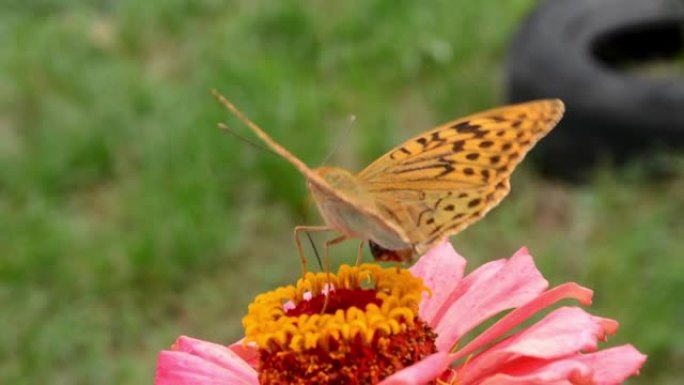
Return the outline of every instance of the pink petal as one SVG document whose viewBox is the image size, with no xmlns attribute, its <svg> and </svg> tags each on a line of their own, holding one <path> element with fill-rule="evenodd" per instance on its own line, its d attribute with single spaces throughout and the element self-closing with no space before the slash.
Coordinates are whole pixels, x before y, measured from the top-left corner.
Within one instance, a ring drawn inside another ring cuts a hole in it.
<svg viewBox="0 0 684 385">
<path fill-rule="evenodd" d="M 472 273 L 463 278 L 441 303 L 432 317 L 426 317 L 422 315 L 422 307 L 420 310 L 422 318 L 428 322 L 434 330 L 442 321 L 446 312 L 449 310 L 450 306 L 467 292 L 474 286 L 479 285 L 479 283 L 489 280 L 495 274 L 500 271 L 507 261 L 503 259 L 489 262 L 481 266 Z M 423 303 L 421 306 L 429 305 L 429 303 Z"/>
<path fill-rule="evenodd" d="M 454 359 L 457 360 L 470 354 L 489 344 L 502 336 L 541 310 L 553 304 L 559 300 L 573 298 L 586 305 L 590 304 L 593 292 L 574 283 L 565 283 L 547 291 L 528 303 L 512 311 L 501 319 L 454 354 Z"/>
<path fill-rule="evenodd" d="M 594 371 L 594 380 L 596 384 L 606 385 L 615 384 L 620 384 L 632 375 L 637 375 L 641 366 L 645 363 L 647 356 L 641 353 L 631 345 L 622 345 L 622 346 L 606 349 L 596 353 L 581 356 L 579 360 L 591 366 Z"/>
<path fill-rule="evenodd" d="M 526 362 L 520 362 L 517 366 L 505 372 L 490 376 L 478 384 L 482 385 L 504 385 L 569 384 L 615 385 L 623 383 L 629 377 L 637 374 L 640 368 L 646 360 L 646 356 L 640 353 L 632 345 L 624 345 L 590 354 L 573 356 L 560 360 L 553 361 L 533 360 Z M 462 384 L 467 385 L 468 381 Z"/>
<path fill-rule="evenodd" d="M 544 366 L 537 366 L 536 369 L 524 374 L 514 374 L 498 373 L 489 377 L 478 383 L 478 385 L 581 385 L 595 385 L 591 380 L 592 373 L 590 367 L 578 361 L 572 360 L 565 360 L 561 361 L 556 361 Z M 463 382 L 462 385 L 468 385 L 473 384 L 473 382 Z"/>
<path fill-rule="evenodd" d="M 410 268 L 411 273 L 415 276 L 421 277 L 425 283 L 432 291 L 431 295 L 424 293 L 423 301 L 420 305 L 420 315 L 423 320 L 432 320 L 462 279 L 464 270 L 467 263 L 465 259 L 457 253 L 449 242 L 445 241 L 439 245 L 429 250 L 426 254 L 422 256 L 414 266 Z"/>
<path fill-rule="evenodd" d="M 425 384 L 438 378 L 447 370 L 451 362 L 449 354 L 445 353 L 435 353 L 414 364 L 395 373 L 380 382 L 378 385 L 420 385 Z"/>
<path fill-rule="evenodd" d="M 469 289 L 464 291 L 457 287 L 454 292 L 463 294 L 450 304 L 434 328 L 438 336 L 436 344 L 439 351 L 449 351 L 452 347 L 463 335 L 494 315 L 504 310 L 520 306 L 532 300 L 545 290 L 548 284 L 536 267 L 526 248 L 521 248 L 517 253 L 503 263 L 484 265 L 485 269 L 478 269 L 461 281 L 460 285 L 465 285 Z"/>
<path fill-rule="evenodd" d="M 240 340 L 228 346 L 228 347 L 250 366 L 256 369 L 258 365 L 259 357 L 258 350 L 254 344 L 244 344 L 244 338 Z"/>
<path fill-rule="evenodd" d="M 582 351 L 596 351 L 599 338 L 604 340 L 607 330 L 603 327 L 607 325 L 612 332 L 616 329 L 612 327 L 613 321 L 593 316 L 578 307 L 564 307 L 555 310 L 540 321 L 528 328 L 500 342 L 484 351 L 464 365 L 462 381 L 466 383 L 475 383 L 477 379 L 485 378 L 493 373 L 499 372 L 509 364 L 523 357 L 550 360 L 570 356 Z"/>
<path fill-rule="evenodd" d="M 162 351 L 159 356 L 155 381 L 155 385 L 258 385 L 256 370 L 252 368 L 235 353 L 226 347 L 216 344 L 182 336 L 177 340 L 173 351 Z"/>
</svg>

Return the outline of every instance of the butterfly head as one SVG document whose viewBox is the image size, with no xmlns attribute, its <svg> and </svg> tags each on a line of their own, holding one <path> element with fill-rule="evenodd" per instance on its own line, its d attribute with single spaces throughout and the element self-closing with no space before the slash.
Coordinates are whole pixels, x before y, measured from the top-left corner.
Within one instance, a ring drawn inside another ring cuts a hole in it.
<svg viewBox="0 0 684 385">
<path fill-rule="evenodd" d="M 324 166 L 314 170 L 314 172 L 322 178 L 333 190 L 338 191 L 351 198 L 362 199 L 370 199 L 371 197 L 368 191 L 359 181 L 357 177 L 350 172 L 344 169 L 333 167 Z"/>
</svg>

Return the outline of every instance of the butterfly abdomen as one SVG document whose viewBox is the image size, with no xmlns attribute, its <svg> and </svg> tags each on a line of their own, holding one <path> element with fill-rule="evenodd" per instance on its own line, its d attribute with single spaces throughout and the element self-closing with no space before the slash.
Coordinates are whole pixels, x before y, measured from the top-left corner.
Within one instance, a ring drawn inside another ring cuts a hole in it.
<svg viewBox="0 0 684 385">
<path fill-rule="evenodd" d="M 376 261 L 388 262 L 411 263 L 415 255 L 414 250 L 410 248 L 402 249 L 388 249 L 383 247 L 371 240 L 368 241 L 369 247 L 371 254 Z"/>
</svg>

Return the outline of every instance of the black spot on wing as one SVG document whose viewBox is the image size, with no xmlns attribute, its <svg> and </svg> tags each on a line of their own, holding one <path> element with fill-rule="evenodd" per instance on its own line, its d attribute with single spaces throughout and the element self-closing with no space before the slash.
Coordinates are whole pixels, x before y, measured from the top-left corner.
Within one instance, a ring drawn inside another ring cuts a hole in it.
<svg viewBox="0 0 684 385">
<path fill-rule="evenodd" d="M 464 150 L 465 142 L 464 140 L 460 140 L 452 143 L 452 151 L 456 153 L 462 152 Z"/>
<path fill-rule="evenodd" d="M 449 163 L 439 163 L 437 164 L 431 164 L 423 166 L 414 167 L 406 168 L 395 171 L 395 173 L 400 174 L 414 172 L 419 171 L 442 169 L 441 173 L 434 177 L 438 178 L 448 174 L 454 171 L 456 169 Z"/>
<path fill-rule="evenodd" d="M 480 204 L 481 200 L 480 198 L 477 198 L 472 200 L 468 203 L 468 207 L 471 208 L 476 206 Z"/>
<path fill-rule="evenodd" d="M 483 177 L 485 182 L 487 182 L 489 180 L 490 174 L 489 170 L 485 169 L 484 168 L 481 172 L 482 177 Z"/>
<path fill-rule="evenodd" d="M 452 127 L 457 133 L 462 134 L 473 134 L 473 138 L 481 138 L 486 135 L 487 131 L 481 129 L 481 125 L 473 124 L 469 121 L 464 122 L 460 123 L 453 126 Z"/>
<path fill-rule="evenodd" d="M 416 226 L 420 226 L 423 216 L 423 215 L 428 214 L 426 213 L 433 211 L 429 209 L 425 209 L 420 212 L 416 221 Z"/>
<path fill-rule="evenodd" d="M 394 151 L 390 154 L 390 158 L 394 160 L 400 154 L 398 153 L 402 153 L 406 155 L 410 155 L 412 154 L 410 151 L 403 147 L 400 148 Z"/>
<path fill-rule="evenodd" d="M 433 132 L 431 135 L 431 142 L 436 143 L 437 143 L 433 148 L 439 147 L 447 142 L 447 140 L 441 137 L 440 136 L 438 130 L 437 132 Z"/>
<path fill-rule="evenodd" d="M 416 142 L 420 144 L 423 148 L 424 150 L 427 146 L 428 140 L 426 138 L 422 137 L 417 139 L 416 138 Z"/>
</svg>

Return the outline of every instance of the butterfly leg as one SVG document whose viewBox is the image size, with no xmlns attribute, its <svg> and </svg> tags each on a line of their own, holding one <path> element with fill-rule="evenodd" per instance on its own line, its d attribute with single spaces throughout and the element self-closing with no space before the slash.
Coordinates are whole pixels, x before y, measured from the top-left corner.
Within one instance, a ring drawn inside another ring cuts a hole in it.
<svg viewBox="0 0 684 385">
<path fill-rule="evenodd" d="M 330 274 L 330 264 L 329 251 L 329 247 L 340 243 L 349 238 L 345 235 L 342 235 L 330 240 L 329 240 L 324 243 L 324 254 L 325 268 L 327 273 Z"/>
<path fill-rule="evenodd" d="M 327 287 L 329 292 L 331 286 L 331 278 L 329 248 L 334 245 L 338 244 L 349 238 L 345 235 L 342 235 L 335 238 L 329 240 L 324 243 L 324 254 L 325 266 L 327 277 Z M 324 313 L 328 304 L 329 296 L 326 292 L 324 303 L 322 308 L 321 313 Z"/>
<path fill-rule="evenodd" d="M 358 247 L 357 252 L 357 256 L 355 264 L 357 267 L 360 265 L 363 253 L 363 249 L 365 244 L 365 241 L 361 241 Z"/>
<path fill-rule="evenodd" d="M 299 235 L 302 232 L 310 233 L 313 232 L 319 232 L 334 231 L 333 229 L 327 226 L 296 226 L 294 229 L 294 237 L 297 247 L 298 251 L 301 261 L 302 272 L 302 276 L 306 275 L 307 269 L 307 262 L 306 257 L 304 253 L 302 244 Z"/>
</svg>

